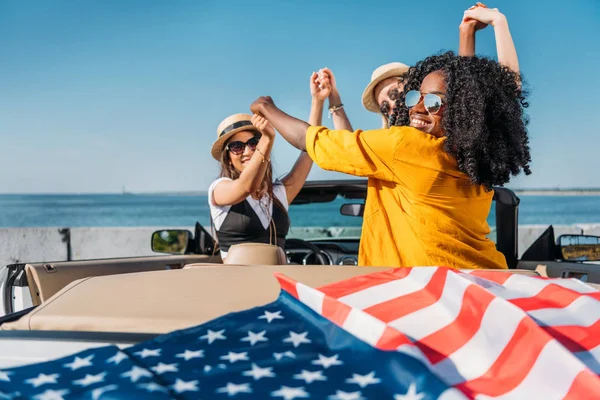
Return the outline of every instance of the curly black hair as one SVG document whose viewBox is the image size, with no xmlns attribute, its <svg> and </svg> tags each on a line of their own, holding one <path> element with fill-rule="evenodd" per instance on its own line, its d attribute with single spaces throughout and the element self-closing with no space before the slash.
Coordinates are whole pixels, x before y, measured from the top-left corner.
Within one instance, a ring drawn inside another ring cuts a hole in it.
<svg viewBox="0 0 600 400">
<path fill-rule="evenodd" d="M 404 104 L 405 95 L 410 90 L 419 90 L 423 79 L 429 74 L 435 71 L 441 71 L 445 74 L 446 86 L 445 108 L 442 118 L 442 124 L 446 134 L 445 150 L 457 160 L 459 169 L 469 177 L 472 183 L 483 186 L 487 190 L 491 190 L 494 185 L 501 186 L 510 181 L 511 174 L 516 177 L 523 169 L 526 175 L 532 174 L 529 164 L 531 160 L 528 133 L 526 127 L 529 121 L 524 111 L 528 104 L 525 99 L 527 94 L 521 85 L 521 76 L 495 61 L 485 57 L 468 57 L 458 56 L 451 51 L 431 56 L 419 62 L 406 73 L 400 80 L 405 85 L 402 93 L 395 100 L 396 106 L 388 119 L 390 125 L 409 126 L 408 110 Z"/>
</svg>

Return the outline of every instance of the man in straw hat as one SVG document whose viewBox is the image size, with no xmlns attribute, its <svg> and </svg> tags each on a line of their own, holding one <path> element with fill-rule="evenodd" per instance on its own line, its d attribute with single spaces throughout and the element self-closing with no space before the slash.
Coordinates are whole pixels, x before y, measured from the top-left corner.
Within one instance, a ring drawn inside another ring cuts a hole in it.
<svg viewBox="0 0 600 400">
<path fill-rule="evenodd" d="M 388 117 L 394 107 L 395 101 L 402 90 L 402 85 L 399 79 L 402 75 L 408 71 L 408 66 L 400 62 L 392 62 L 378 67 L 373 71 L 370 81 L 364 91 L 362 97 L 362 104 L 369 111 L 382 115 L 383 125 L 384 128 L 389 126 Z M 331 86 L 331 92 L 329 96 L 329 111 L 333 118 L 333 124 L 336 129 L 352 130 L 352 126 L 343 108 L 343 104 L 341 100 L 341 96 L 338 90 L 333 72 L 328 68 L 323 68 L 318 73 L 318 79 L 322 81 L 327 80 Z"/>
</svg>

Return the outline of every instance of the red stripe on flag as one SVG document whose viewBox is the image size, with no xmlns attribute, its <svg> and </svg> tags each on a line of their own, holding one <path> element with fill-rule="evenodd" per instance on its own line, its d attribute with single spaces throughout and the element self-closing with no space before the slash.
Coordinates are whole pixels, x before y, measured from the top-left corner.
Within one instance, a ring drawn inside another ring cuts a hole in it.
<svg viewBox="0 0 600 400">
<path fill-rule="evenodd" d="M 476 285 L 471 285 L 466 290 L 463 297 L 460 311 L 457 317 L 453 322 L 441 329 L 417 342 L 417 345 L 429 359 L 433 365 L 443 360 L 466 344 L 477 332 L 480 328 L 483 316 L 489 305 L 496 296 Z"/>
<path fill-rule="evenodd" d="M 489 370 L 482 376 L 457 386 L 461 391 L 472 396 L 483 393 L 488 396 L 500 396 L 516 388 L 526 377 L 537 360 L 544 346 L 553 339 L 543 332 L 534 321 L 529 318 L 524 318 L 519 324 L 512 338 Z"/>
<path fill-rule="evenodd" d="M 331 297 L 338 298 L 358 292 L 369 288 L 375 286 L 392 281 L 405 278 L 411 272 L 411 268 L 398 268 L 388 271 L 383 271 L 355 277 L 339 282 L 323 286 L 317 289 Z"/>
<path fill-rule="evenodd" d="M 554 327 L 550 326 L 542 327 L 544 330 L 570 351 L 573 352 L 589 351 L 600 345 L 600 321 L 597 322 L 588 327 L 574 326 L 562 326 Z"/>
<path fill-rule="evenodd" d="M 351 307 L 332 298 L 325 295 L 323 302 L 322 315 L 326 318 L 330 320 L 340 326 L 344 326 L 343 325 L 346 319 L 351 310 Z"/>
<path fill-rule="evenodd" d="M 385 329 L 382 335 L 376 344 L 375 347 L 382 350 L 394 350 L 402 345 L 409 344 L 413 344 L 411 340 L 399 331 L 389 326 L 385 328 Z"/>
<path fill-rule="evenodd" d="M 474 270 L 468 274 L 470 275 L 480 277 L 494 282 L 500 284 L 504 284 L 512 275 L 511 273 L 499 271 L 478 270 Z"/>
<path fill-rule="evenodd" d="M 364 309 L 365 312 L 387 323 L 412 313 L 437 302 L 440 298 L 442 294 L 448 273 L 455 273 L 443 268 L 438 268 L 434 273 L 431 279 L 423 289 L 409 294 L 392 299 Z"/>
<path fill-rule="evenodd" d="M 579 373 L 575 378 L 569 391 L 563 399 L 566 400 L 582 400 L 587 399 L 591 400 L 600 399 L 600 381 L 597 376 L 587 369 Z"/>
<path fill-rule="evenodd" d="M 297 299 L 299 299 L 298 291 L 297 290 L 296 286 L 297 282 L 283 274 L 279 273 L 274 273 L 274 275 L 277 279 L 279 282 L 281 289 L 285 291 L 289 294 Z"/>
<path fill-rule="evenodd" d="M 585 296 L 600 300 L 600 292 L 587 294 L 582 294 L 560 286 L 552 284 L 541 290 L 537 295 L 528 298 L 514 299 L 510 301 L 512 303 L 525 311 L 531 311 L 544 308 L 564 308 L 580 297 Z"/>
</svg>

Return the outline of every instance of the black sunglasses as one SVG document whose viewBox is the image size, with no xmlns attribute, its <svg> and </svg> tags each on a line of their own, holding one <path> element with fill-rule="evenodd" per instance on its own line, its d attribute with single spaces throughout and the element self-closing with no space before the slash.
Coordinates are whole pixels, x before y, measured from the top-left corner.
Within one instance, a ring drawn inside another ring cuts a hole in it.
<svg viewBox="0 0 600 400">
<path fill-rule="evenodd" d="M 417 90 L 410 90 L 405 97 L 405 103 L 406 107 L 410 109 L 415 106 L 423 99 L 425 107 L 429 114 L 435 114 L 439 112 L 441 108 L 444 103 L 439 95 L 430 93 L 423 95 Z"/>
<path fill-rule="evenodd" d="M 246 145 L 253 151 L 255 151 L 260 139 L 259 135 L 250 138 L 247 142 L 237 141 L 231 142 L 226 145 L 226 149 L 232 153 L 236 155 L 240 155 L 244 152 Z"/>
</svg>

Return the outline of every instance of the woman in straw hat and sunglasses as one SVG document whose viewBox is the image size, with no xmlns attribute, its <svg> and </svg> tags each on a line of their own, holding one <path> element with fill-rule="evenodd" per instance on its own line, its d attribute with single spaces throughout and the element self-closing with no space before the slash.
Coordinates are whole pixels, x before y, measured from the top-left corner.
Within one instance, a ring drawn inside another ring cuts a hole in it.
<svg viewBox="0 0 600 400">
<path fill-rule="evenodd" d="M 275 134 L 273 127 L 261 115 L 235 114 L 222 121 L 217 129 L 218 138 L 212 148 L 212 156 L 220 162 L 221 170 L 220 177 L 210 185 L 208 194 L 212 220 L 214 222 L 222 258 L 226 258 L 229 247 L 235 244 L 247 242 L 270 243 L 285 248 L 285 240 L 290 224 L 287 209 L 303 186 L 312 166 L 312 161 L 306 152 L 302 152 L 290 172 L 279 181 L 273 182 L 271 155 Z M 318 88 L 314 72 L 310 79 L 312 105 L 309 120 L 314 125 L 321 125 L 324 102 L 329 93 L 329 83 L 325 79 Z"/>
</svg>

